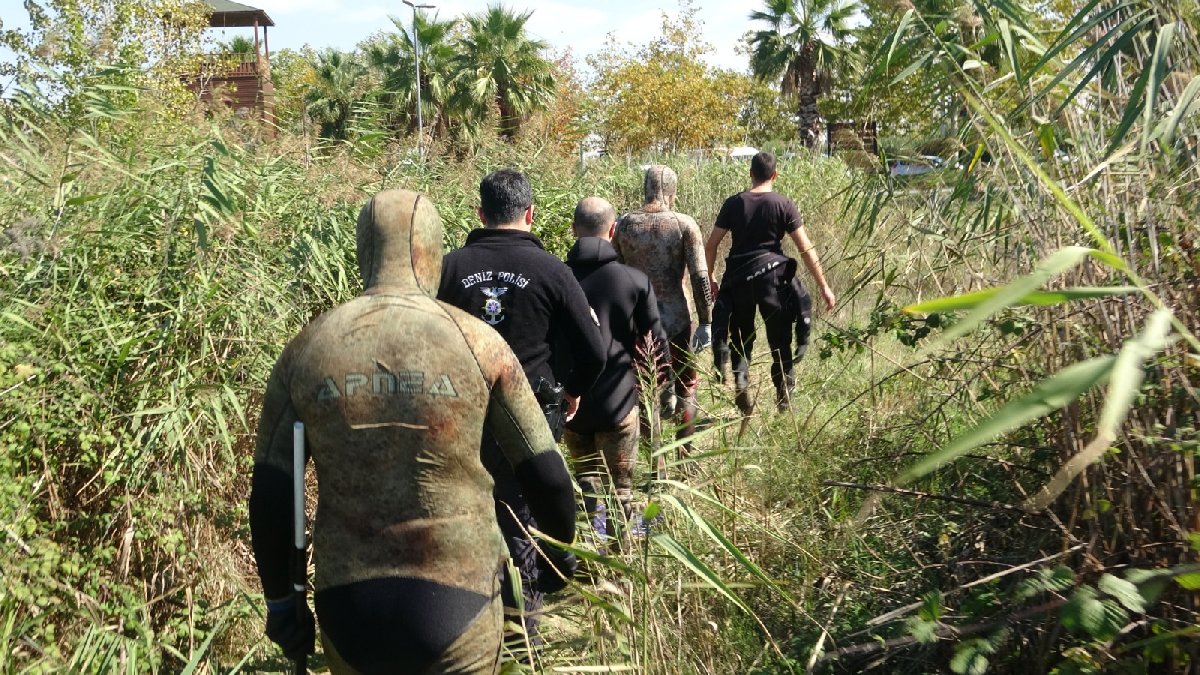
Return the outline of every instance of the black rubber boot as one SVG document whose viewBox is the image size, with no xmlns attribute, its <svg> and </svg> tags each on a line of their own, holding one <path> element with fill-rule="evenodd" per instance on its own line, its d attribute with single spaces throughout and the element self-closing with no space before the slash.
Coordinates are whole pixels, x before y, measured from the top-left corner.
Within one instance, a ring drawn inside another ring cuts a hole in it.
<svg viewBox="0 0 1200 675">
<path fill-rule="evenodd" d="M 776 394 L 777 398 L 777 409 L 781 412 L 785 412 L 791 410 L 791 401 L 795 383 L 794 370 L 789 370 L 783 374 L 782 381 L 777 384 Z"/>
</svg>

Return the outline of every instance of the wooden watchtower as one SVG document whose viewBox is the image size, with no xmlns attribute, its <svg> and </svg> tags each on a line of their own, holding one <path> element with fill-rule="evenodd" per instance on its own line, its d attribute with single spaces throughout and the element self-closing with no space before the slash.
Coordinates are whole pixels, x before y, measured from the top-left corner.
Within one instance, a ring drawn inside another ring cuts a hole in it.
<svg viewBox="0 0 1200 675">
<path fill-rule="evenodd" d="M 205 103 L 220 102 L 242 115 L 252 116 L 267 122 L 269 129 L 274 121 L 274 88 L 271 80 L 267 29 L 275 25 L 264 10 L 228 0 L 203 0 L 212 10 L 208 25 L 213 28 L 253 28 L 253 53 L 212 54 L 204 60 L 201 71 L 190 83 L 191 87 Z"/>
</svg>

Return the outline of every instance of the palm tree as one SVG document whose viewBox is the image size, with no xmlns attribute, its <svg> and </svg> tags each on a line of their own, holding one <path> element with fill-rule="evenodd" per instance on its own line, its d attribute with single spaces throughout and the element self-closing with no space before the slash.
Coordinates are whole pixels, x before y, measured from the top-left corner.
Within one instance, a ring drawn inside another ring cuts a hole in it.
<svg viewBox="0 0 1200 675">
<path fill-rule="evenodd" d="M 320 125 L 321 137 L 346 140 L 349 120 L 356 107 L 362 100 L 366 90 L 366 67 L 356 59 L 352 53 L 345 53 L 332 48 L 327 48 L 318 54 L 312 66 L 315 76 L 315 84 L 305 94 L 306 109 L 312 119 Z"/>
<path fill-rule="evenodd" d="M 853 38 L 858 29 L 852 25 L 852 20 L 863 11 L 863 5 L 857 0 L 765 0 L 765 11 L 752 11 L 750 20 L 767 23 L 768 28 L 753 32 L 749 37 L 751 71 L 762 80 L 781 78 L 781 89 L 784 96 L 796 94 L 799 135 L 806 147 L 812 148 L 816 143 L 821 121 L 816 102 L 834 77 L 855 64 L 856 56 L 853 47 Z"/>
<path fill-rule="evenodd" d="M 458 46 L 456 90 L 454 96 L 455 107 L 467 121 L 484 119 L 494 110 L 499 115 L 499 130 L 502 136 L 512 140 L 529 113 L 546 106 L 553 97 L 555 86 L 552 64 L 540 55 L 547 43 L 527 37 L 524 26 L 533 12 L 517 14 L 501 6 L 489 6 L 485 13 L 467 16 L 465 33 Z"/>
<path fill-rule="evenodd" d="M 426 121 L 433 121 L 434 137 L 445 137 L 448 125 L 446 106 L 448 102 L 456 49 L 450 40 L 456 21 L 439 21 L 427 18 L 422 12 L 415 16 L 416 34 L 419 40 L 421 81 L 420 86 L 422 114 Z M 402 116 L 404 124 L 412 131 L 416 125 L 415 109 L 417 93 L 414 63 L 414 47 L 410 30 L 400 20 L 392 18 L 398 31 L 366 47 L 367 59 L 371 66 L 380 72 L 384 103 Z"/>
</svg>

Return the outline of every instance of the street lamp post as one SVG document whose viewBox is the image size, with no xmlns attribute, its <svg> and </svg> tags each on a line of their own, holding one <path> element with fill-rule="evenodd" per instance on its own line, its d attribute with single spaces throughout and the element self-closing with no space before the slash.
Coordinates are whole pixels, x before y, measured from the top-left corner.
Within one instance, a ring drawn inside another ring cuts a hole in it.
<svg viewBox="0 0 1200 675">
<path fill-rule="evenodd" d="M 417 23 L 416 18 L 418 9 L 428 9 L 436 7 L 431 4 L 415 4 L 410 0 L 401 0 L 413 10 L 412 35 L 414 54 L 414 60 L 416 72 L 416 110 L 418 129 L 417 143 L 419 156 L 423 159 L 423 126 L 421 96 L 420 53 L 420 42 L 417 30 Z"/>
</svg>

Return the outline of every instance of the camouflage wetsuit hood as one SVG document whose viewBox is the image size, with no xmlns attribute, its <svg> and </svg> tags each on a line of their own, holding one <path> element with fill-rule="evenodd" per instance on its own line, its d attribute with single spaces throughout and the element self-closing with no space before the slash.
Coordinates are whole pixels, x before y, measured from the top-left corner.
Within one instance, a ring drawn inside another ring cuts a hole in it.
<svg viewBox="0 0 1200 675">
<path fill-rule="evenodd" d="M 676 435 L 680 440 L 693 434 L 696 411 L 695 390 L 699 380 L 693 361 L 691 349 L 692 323 L 685 278 L 689 280 L 699 324 L 711 324 L 712 299 L 700 228 L 690 216 L 672 210 L 667 203 L 677 190 L 677 176 L 668 166 L 654 165 L 646 171 L 644 182 L 645 204 L 642 209 L 626 214 L 617 223 L 612 242 L 622 262 L 643 272 L 649 277 L 658 302 L 662 325 L 670 343 L 673 386 L 663 389 L 662 410 L 665 415 L 676 415 L 681 423 Z M 690 442 L 680 451 L 690 451 Z"/>
<path fill-rule="evenodd" d="M 338 672 L 492 672 L 502 633 L 496 577 L 505 549 L 493 517 L 491 477 L 480 462 L 479 447 L 484 426 L 494 435 L 525 489 L 539 495 L 541 529 L 568 542 L 574 533 L 574 505 L 569 476 L 520 365 L 504 341 L 486 324 L 430 297 L 437 288 L 441 265 L 442 228 L 436 210 L 426 197 L 404 190 L 379 193 L 362 210 L 358 224 L 358 259 L 366 285 L 364 294 L 319 316 L 288 344 L 270 376 L 259 427 L 250 514 L 254 550 L 266 598 L 280 598 L 289 592 L 291 422 L 305 422 L 309 453 L 316 465 L 319 498 L 313 536 L 317 612 L 330 661 L 350 664 Z"/>
<path fill-rule="evenodd" d="M 670 339 L 677 340 L 686 332 L 685 340 L 690 339 L 691 321 L 690 301 L 694 301 L 699 324 L 710 324 L 712 300 L 700 229 L 694 219 L 687 215 L 674 211 L 667 206 L 667 200 L 676 194 L 678 180 L 675 172 L 666 166 L 654 165 L 646 171 L 644 182 L 645 206 L 623 216 L 618 222 L 612 243 L 623 262 L 640 270 L 649 276 L 659 304 L 663 327 Z M 684 284 L 685 277 L 690 281 L 691 298 Z"/>
</svg>

